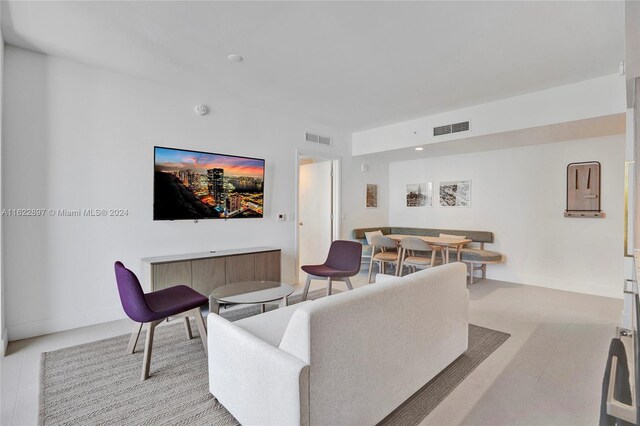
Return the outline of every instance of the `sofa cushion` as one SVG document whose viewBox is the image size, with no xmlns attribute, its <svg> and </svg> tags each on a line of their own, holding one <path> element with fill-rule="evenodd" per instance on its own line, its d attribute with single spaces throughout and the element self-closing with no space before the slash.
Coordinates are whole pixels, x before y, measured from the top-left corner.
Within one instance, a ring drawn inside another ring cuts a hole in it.
<svg viewBox="0 0 640 426">
<path fill-rule="evenodd" d="M 309 300 L 295 304 L 243 319 L 234 322 L 234 324 L 275 347 L 279 346 L 290 319 L 294 312 L 300 307 L 313 302 Z"/>
<path fill-rule="evenodd" d="M 408 257 L 404 259 L 404 264 L 408 266 L 411 265 L 430 265 L 431 263 L 431 258 L 424 257 L 418 256 L 408 256 Z"/>
<path fill-rule="evenodd" d="M 373 227 L 371 228 L 366 228 L 354 229 L 352 235 L 353 239 L 360 240 L 366 240 L 365 236 L 365 232 L 371 232 L 380 230 L 385 235 L 390 234 L 390 228 L 388 227 Z"/>
<path fill-rule="evenodd" d="M 396 252 L 392 252 L 386 251 L 388 252 L 379 252 L 374 255 L 374 260 L 379 261 L 389 262 L 393 262 L 397 261 L 398 257 L 398 253 Z"/>
<path fill-rule="evenodd" d="M 352 238 L 356 240 L 361 240 L 361 242 L 365 242 L 365 232 L 381 230 L 384 235 L 392 234 L 411 235 L 429 236 L 438 237 L 440 233 L 465 235 L 474 242 L 485 243 L 494 243 L 494 237 L 492 232 L 484 231 L 455 230 L 447 229 L 416 228 L 404 227 L 375 227 L 373 228 L 364 228 L 354 229 L 352 233 Z"/>
<path fill-rule="evenodd" d="M 490 243 L 494 243 L 493 232 L 483 231 L 457 230 L 448 229 L 422 228 L 400 227 L 390 227 L 390 234 L 413 235 L 438 237 L 441 233 L 457 235 L 466 235 L 467 238 L 475 242 Z"/>
<path fill-rule="evenodd" d="M 498 262 L 502 260 L 502 254 L 497 252 L 485 250 L 469 248 L 461 248 L 461 257 L 462 261 L 477 262 Z"/>
</svg>

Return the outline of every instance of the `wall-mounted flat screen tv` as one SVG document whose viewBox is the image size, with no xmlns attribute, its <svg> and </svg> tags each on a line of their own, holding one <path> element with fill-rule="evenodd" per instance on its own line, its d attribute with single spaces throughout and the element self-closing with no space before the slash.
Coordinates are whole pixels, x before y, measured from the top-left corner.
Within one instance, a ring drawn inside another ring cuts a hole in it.
<svg viewBox="0 0 640 426">
<path fill-rule="evenodd" d="M 257 218 L 263 218 L 265 160 L 261 159 L 162 147 L 154 147 L 154 220 L 179 220 Z"/>
</svg>

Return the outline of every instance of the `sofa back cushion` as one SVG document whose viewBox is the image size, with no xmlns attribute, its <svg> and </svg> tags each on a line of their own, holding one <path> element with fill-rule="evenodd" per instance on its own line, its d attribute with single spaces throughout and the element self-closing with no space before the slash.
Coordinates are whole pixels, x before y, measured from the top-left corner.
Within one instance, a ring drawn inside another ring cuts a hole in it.
<svg viewBox="0 0 640 426">
<path fill-rule="evenodd" d="M 391 234 L 390 233 L 390 227 L 374 227 L 372 228 L 364 228 L 354 229 L 352 233 L 352 235 L 353 239 L 358 240 L 366 240 L 366 238 L 365 233 L 370 232 L 377 231 L 381 231 L 383 235 Z"/>
<path fill-rule="evenodd" d="M 413 235 L 438 237 L 441 233 L 453 235 L 463 235 L 474 242 L 483 243 L 494 243 L 494 236 L 492 232 L 484 231 L 462 230 L 421 228 L 399 227 L 392 227 L 389 234 Z"/>
<path fill-rule="evenodd" d="M 468 292 L 466 286 L 466 267 L 460 263 L 453 263 L 323 298 L 300 308 L 293 314 L 279 347 L 310 365 L 309 399 L 311 424 L 375 424 L 381 420 L 466 350 L 468 337 Z"/>
<path fill-rule="evenodd" d="M 475 242 L 480 243 L 494 243 L 494 236 L 492 232 L 484 231 L 462 230 L 442 229 L 399 227 L 377 227 L 375 228 L 362 228 L 354 229 L 352 233 L 353 239 L 363 242 L 366 240 L 365 233 L 373 231 L 381 230 L 384 235 L 395 234 L 429 236 L 439 237 L 439 233 L 463 235 Z"/>
</svg>

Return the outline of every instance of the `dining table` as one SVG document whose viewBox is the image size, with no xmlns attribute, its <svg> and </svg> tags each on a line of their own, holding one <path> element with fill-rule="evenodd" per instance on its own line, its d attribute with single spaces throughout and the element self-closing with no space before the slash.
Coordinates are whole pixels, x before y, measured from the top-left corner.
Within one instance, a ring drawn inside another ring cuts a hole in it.
<svg viewBox="0 0 640 426">
<path fill-rule="evenodd" d="M 456 258 L 459 263 L 461 260 L 461 250 L 464 245 L 472 242 L 472 240 L 465 238 L 441 237 L 417 235 L 390 234 L 386 236 L 400 243 L 403 238 L 411 237 L 420 239 L 424 241 L 428 244 L 435 247 L 440 247 L 443 251 L 445 255 L 445 263 L 449 263 L 450 255 L 449 251 L 452 247 L 456 249 Z"/>
</svg>

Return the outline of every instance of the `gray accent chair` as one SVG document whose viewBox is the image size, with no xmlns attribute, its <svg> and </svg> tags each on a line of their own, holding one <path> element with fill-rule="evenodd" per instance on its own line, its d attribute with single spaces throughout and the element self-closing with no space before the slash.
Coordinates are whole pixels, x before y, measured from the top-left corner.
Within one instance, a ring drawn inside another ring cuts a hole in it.
<svg viewBox="0 0 640 426">
<path fill-rule="evenodd" d="M 424 269 L 435 266 L 437 254 L 440 253 L 441 257 L 441 262 L 445 264 L 445 257 L 444 250 L 440 247 L 432 246 L 418 238 L 406 237 L 400 243 L 400 254 L 398 267 L 396 273 L 397 276 L 402 276 L 403 267 L 408 267 L 411 272 L 415 272 L 418 269 Z"/>
<path fill-rule="evenodd" d="M 378 264 L 380 273 L 386 273 L 386 268 L 387 262 L 396 265 L 396 272 L 399 268 L 399 244 L 390 238 L 383 235 L 374 235 L 371 239 L 371 256 L 369 268 L 368 283 L 371 283 L 374 261 Z"/>
<path fill-rule="evenodd" d="M 381 230 L 384 235 L 393 234 L 412 235 L 429 236 L 438 237 L 440 233 L 458 235 L 463 235 L 472 240 L 471 244 L 461 249 L 461 259 L 468 267 L 468 273 L 470 277 L 470 282 L 472 285 L 475 281 L 477 271 L 480 270 L 482 279 L 486 279 L 486 268 L 488 264 L 493 264 L 503 262 L 504 258 L 502 254 L 494 251 L 485 250 L 485 244 L 490 244 L 494 242 L 494 236 L 492 232 L 482 231 L 429 228 L 397 227 L 372 227 L 366 228 L 353 229 L 352 238 L 366 245 L 365 232 Z"/>
<path fill-rule="evenodd" d="M 363 247 L 362 252 L 362 263 L 370 264 L 370 262 L 372 251 L 372 247 L 370 243 L 367 239 L 365 233 L 368 232 L 372 232 L 380 230 L 384 235 L 390 234 L 390 227 L 383 227 L 381 228 L 362 228 L 361 231 L 363 232 L 358 232 L 358 235 L 361 235 L 360 238 L 353 238 L 361 243 Z"/>
</svg>

